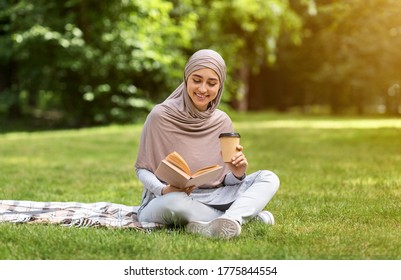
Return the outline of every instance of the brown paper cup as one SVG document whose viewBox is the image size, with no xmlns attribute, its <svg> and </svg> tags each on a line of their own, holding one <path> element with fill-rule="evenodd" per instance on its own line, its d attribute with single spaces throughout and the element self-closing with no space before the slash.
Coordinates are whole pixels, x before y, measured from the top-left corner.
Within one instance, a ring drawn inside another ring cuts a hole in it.
<svg viewBox="0 0 401 280">
<path fill-rule="evenodd" d="M 230 162 L 232 161 L 232 157 L 238 152 L 237 147 L 240 143 L 240 134 L 238 133 L 223 133 L 219 136 L 221 148 L 223 160 L 225 162 Z"/>
</svg>

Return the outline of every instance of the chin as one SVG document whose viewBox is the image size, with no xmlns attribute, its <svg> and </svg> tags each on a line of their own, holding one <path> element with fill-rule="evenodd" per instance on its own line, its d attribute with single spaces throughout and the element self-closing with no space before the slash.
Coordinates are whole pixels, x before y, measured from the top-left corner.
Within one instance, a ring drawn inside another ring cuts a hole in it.
<svg viewBox="0 0 401 280">
<path fill-rule="evenodd" d="M 208 103 L 194 103 L 195 107 L 199 110 L 201 111 L 205 111 L 207 109 L 208 105 Z"/>
</svg>

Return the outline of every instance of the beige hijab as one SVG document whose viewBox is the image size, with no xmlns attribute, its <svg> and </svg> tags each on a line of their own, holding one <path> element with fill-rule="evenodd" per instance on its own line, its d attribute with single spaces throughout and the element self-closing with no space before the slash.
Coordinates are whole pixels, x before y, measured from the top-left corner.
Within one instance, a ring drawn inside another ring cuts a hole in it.
<svg viewBox="0 0 401 280">
<path fill-rule="evenodd" d="M 233 131 L 231 119 L 226 114 L 217 108 L 220 102 L 222 95 L 223 87 L 226 75 L 226 67 L 223 58 L 216 52 L 212 50 L 200 50 L 191 56 L 186 65 L 184 71 L 184 80 L 172 94 L 162 103 L 155 106 L 146 119 L 141 136 L 136 165 L 137 168 L 143 168 L 155 172 L 161 160 L 165 158 L 171 152 L 176 151 L 186 160 L 192 172 L 208 165 L 217 164 L 224 166 L 221 174 L 215 181 L 210 183 L 207 187 L 215 186 L 221 182 L 228 170 L 221 158 L 218 134 Z M 219 78 L 221 86 L 216 97 L 211 103 L 206 111 L 199 111 L 193 104 L 186 90 L 186 83 L 187 79 L 192 72 L 204 68 L 209 68 L 215 71 Z"/>
</svg>

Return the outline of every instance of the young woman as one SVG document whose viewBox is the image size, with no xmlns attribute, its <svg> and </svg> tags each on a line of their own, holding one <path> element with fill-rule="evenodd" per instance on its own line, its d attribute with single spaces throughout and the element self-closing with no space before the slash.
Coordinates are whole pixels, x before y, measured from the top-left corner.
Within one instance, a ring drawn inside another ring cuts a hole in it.
<svg viewBox="0 0 401 280">
<path fill-rule="evenodd" d="M 271 171 L 263 170 L 247 175 L 246 171 L 248 164 L 241 145 L 237 147 L 237 152 L 230 163 L 224 163 L 221 156 L 219 138 L 220 133 L 234 132 L 232 122 L 228 115 L 217 108 L 221 100 L 226 73 L 226 67 L 223 58 L 216 52 L 212 50 L 200 50 L 191 56 L 184 69 L 184 80 L 164 102 L 155 106 L 148 116 L 144 125 L 141 137 L 136 165 L 136 172 L 139 179 L 144 184 L 144 190 L 138 216 L 139 221 L 159 223 L 169 225 L 184 225 L 187 232 L 196 233 L 209 237 L 231 238 L 240 235 L 242 224 L 255 217 L 267 224 L 274 224 L 274 217 L 269 211 L 262 211 L 279 189 L 279 178 Z M 154 174 L 160 162 L 173 151 L 177 151 L 187 162 L 191 170 L 196 170 L 208 165 L 221 164 L 223 168 L 219 176 L 208 184 L 197 188 L 180 189 L 159 180 Z"/>
</svg>

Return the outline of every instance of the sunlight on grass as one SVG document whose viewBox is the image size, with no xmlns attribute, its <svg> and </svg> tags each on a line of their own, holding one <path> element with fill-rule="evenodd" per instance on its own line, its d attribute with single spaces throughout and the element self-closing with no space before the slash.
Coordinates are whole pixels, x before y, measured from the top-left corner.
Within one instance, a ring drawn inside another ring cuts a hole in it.
<svg viewBox="0 0 401 280">
<path fill-rule="evenodd" d="M 111 126 L 79 129 L 67 130 L 54 131 L 36 132 L 15 132 L 0 134 L 0 140 L 7 140 L 30 139 L 35 139 L 40 138 L 45 139 L 49 139 L 66 138 L 64 137 L 73 138 L 81 138 L 87 136 L 91 137 L 96 136 L 119 134 L 127 132 L 127 128 L 129 128 L 129 132 L 136 133 L 140 132 L 142 128 L 142 125 L 113 125 Z"/>
<path fill-rule="evenodd" d="M 18 166 L 29 164 L 30 165 L 41 166 L 43 167 L 48 166 L 49 163 L 47 159 L 37 157 L 33 158 L 28 156 L 6 156 L 8 157 L 4 157 L 0 158 L 0 162 L 3 162 L 9 165 L 13 165 Z"/>
<path fill-rule="evenodd" d="M 236 123 L 235 126 L 236 129 L 250 128 L 301 128 L 326 129 L 366 129 L 389 128 L 401 128 L 401 119 L 377 119 L 373 120 L 276 120 L 253 122 L 244 122 Z"/>
</svg>

